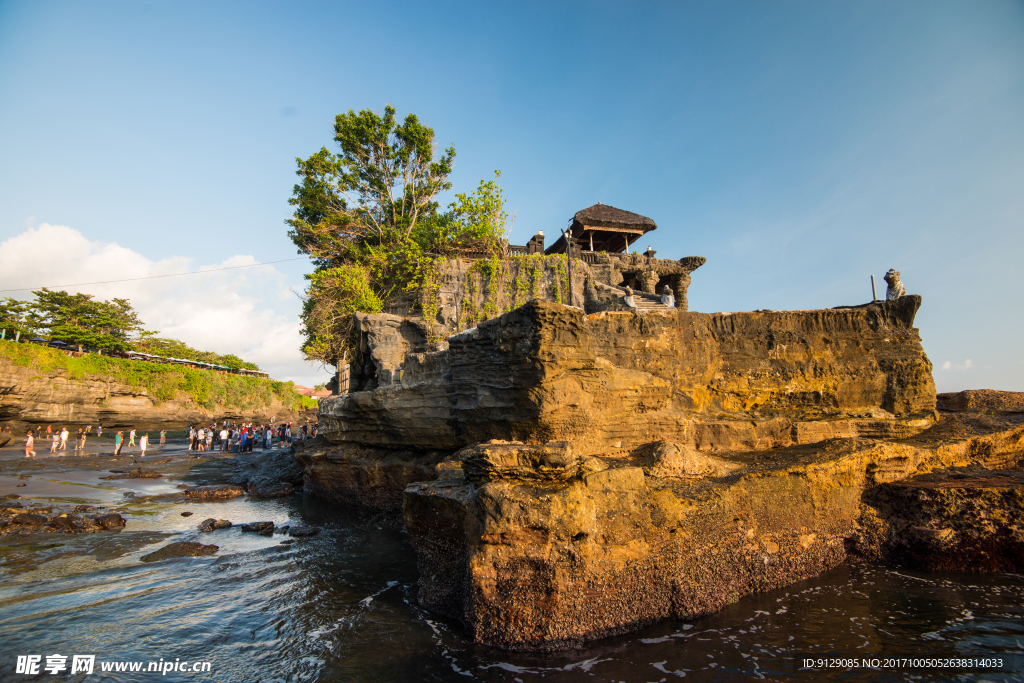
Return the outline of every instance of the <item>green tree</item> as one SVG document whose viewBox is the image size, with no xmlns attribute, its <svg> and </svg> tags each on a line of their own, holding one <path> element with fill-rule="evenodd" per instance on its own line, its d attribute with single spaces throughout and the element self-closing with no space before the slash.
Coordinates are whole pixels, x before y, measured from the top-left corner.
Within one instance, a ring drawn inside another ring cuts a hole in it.
<svg viewBox="0 0 1024 683">
<path fill-rule="evenodd" d="M 71 345 L 124 352 L 130 350 L 132 337 L 139 333 L 142 323 L 127 299 L 114 299 L 107 301 L 96 301 L 93 296 L 80 293 L 70 294 L 65 291 L 51 291 L 45 288 L 32 293 L 37 297 L 32 306 L 38 329 L 45 330 L 49 337 Z"/>
<path fill-rule="evenodd" d="M 0 328 L 5 330 L 5 338 L 14 339 L 20 333 L 21 337 L 30 338 L 38 334 L 36 324 L 36 320 L 30 303 L 13 299 L 6 296 L 0 303 Z"/>
<path fill-rule="evenodd" d="M 413 237 L 427 257 L 452 257 L 467 249 L 496 252 L 502 248 L 502 241 L 508 229 L 510 221 L 504 207 L 505 202 L 503 192 L 498 183 L 501 171 L 495 171 L 495 178 L 489 181 L 481 180 L 477 189 L 472 194 L 456 193 L 456 201 L 449 204 L 447 211 L 421 223 Z"/>
<path fill-rule="evenodd" d="M 419 221 L 436 214 L 436 195 L 452 187 L 448 180 L 455 154 L 454 146 L 450 146 L 435 160 L 434 130 L 424 125 L 411 113 L 399 125 L 394 107 L 387 106 L 383 116 L 368 110 L 337 115 L 334 128 L 340 151 L 337 155 L 324 148 L 307 159 L 296 158 L 301 183 L 294 186 L 290 204 L 295 207 L 293 217 L 286 222 L 293 228 L 288 234 L 300 249 L 314 258 L 318 265 L 330 267 L 350 259 L 366 255 L 362 248 L 392 247 L 408 239 Z"/>
<path fill-rule="evenodd" d="M 378 312 L 400 295 L 424 284 L 435 258 L 452 256 L 465 249 L 499 251 L 507 217 L 497 179 L 481 183 L 474 193 L 458 194 L 446 212 L 438 213 L 437 194 L 452 187 L 448 180 L 456 152 L 451 145 L 435 158 L 434 131 L 410 113 L 400 125 L 390 105 L 382 116 L 367 110 L 336 116 L 334 139 L 341 149 L 337 155 L 324 148 L 307 159 L 296 158 L 298 183 L 289 202 L 294 208 L 289 235 L 301 252 L 311 256 L 316 266 L 305 297 L 302 318 L 306 340 L 302 349 L 308 358 L 337 366 L 352 346 L 353 315 L 357 312 Z"/>
</svg>

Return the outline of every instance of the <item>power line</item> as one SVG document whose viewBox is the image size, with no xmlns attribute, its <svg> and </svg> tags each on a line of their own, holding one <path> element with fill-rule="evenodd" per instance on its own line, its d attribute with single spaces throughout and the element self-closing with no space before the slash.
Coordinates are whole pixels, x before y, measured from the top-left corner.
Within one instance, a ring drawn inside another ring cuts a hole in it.
<svg viewBox="0 0 1024 683">
<path fill-rule="evenodd" d="M 55 286 L 24 288 L 2 289 L 0 292 L 29 291 L 40 289 L 47 289 L 52 290 L 62 288 L 75 287 L 143 280 L 199 274 L 203 274 L 227 270 L 246 268 L 268 265 L 290 261 L 299 260 L 308 257 L 297 257 L 275 261 L 214 269 L 173 274 L 149 276 L 143 277 L 86 283 L 70 284 Z"/>
</svg>

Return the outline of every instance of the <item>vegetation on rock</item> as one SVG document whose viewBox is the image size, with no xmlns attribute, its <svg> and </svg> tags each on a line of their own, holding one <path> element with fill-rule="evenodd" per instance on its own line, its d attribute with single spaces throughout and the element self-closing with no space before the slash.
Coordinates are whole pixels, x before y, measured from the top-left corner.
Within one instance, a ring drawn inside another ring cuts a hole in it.
<svg viewBox="0 0 1024 683">
<path fill-rule="evenodd" d="M 451 145 L 435 158 L 434 132 L 411 113 L 399 124 L 394 107 L 386 106 L 383 115 L 367 110 L 337 115 L 334 134 L 341 151 L 336 154 L 324 148 L 307 159 L 296 158 L 301 183 L 295 185 L 290 203 L 294 208 L 289 235 L 302 252 L 312 256 L 316 265 L 306 296 L 302 316 L 305 338 L 303 351 L 309 359 L 337 365 L 353 350 L 353 315 L 358 312 L 377 313 L 404 293 L 418 288 L 426 292 L 437 288 L 432 279 L 435 260 L 468 251 L 498 253 L 508 220 L 498 180 L 482 181 L 473 193 L 458 193 L 446 212 L 440 212 L 436 196 L 452 187 L 449 179 L 456 151 Z"/>
<path fill-rule="evenodd" d="M 207 409 L 213 409 L 219 406 L 244 410 L 270 406 L 275 400 L 290 410 L 316 409 L 316 401 L 296 393 L 293 382 L 281 382 L 166 364 L 127 360 L 95 354 L 73 357 L 67 355 L 61 350 L 29 344 L 20 344 L 7 340 L 0 342 L 0 356 L 21 367 L 32 367 L 38 374 L 61 373 L 69 380 L 96 379 L 121 383 L 142 390 L 157 404 L 185 397 L 193 403 Z"/>
</svg>

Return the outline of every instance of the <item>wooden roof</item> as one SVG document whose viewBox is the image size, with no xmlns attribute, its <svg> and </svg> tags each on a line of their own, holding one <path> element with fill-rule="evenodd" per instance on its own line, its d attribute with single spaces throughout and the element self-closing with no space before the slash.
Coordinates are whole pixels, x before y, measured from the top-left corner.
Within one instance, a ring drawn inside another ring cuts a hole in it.
<svg viewBox="0 0 1024 683">
<path fill-rule="evenodd" d="M 655 221 L 651 218 L 610 206 L 599 203 L 576 212 L 570 224 L 570 229 L 573 237 L 580 240 L 580 245 L 583 250 L 590 250 L 592 242 L 594 251 L 605 251 L 611 253 L 621 253 L 628 250 L 628 246 L 648 232 L 657 228 Z M 565 236 L 560 236 L 544 253 L 548 254 L 564 253 L 566 249 Z"/>
</svg>

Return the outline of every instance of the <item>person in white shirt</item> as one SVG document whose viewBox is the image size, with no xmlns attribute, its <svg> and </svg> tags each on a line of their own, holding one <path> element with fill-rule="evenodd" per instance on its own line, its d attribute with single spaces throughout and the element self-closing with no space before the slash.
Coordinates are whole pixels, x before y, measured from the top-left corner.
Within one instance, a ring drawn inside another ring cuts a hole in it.
<svg viewBox="0 0 1024 683">
<path fill-rule="evenodd" d="M 60 433 L 60 450 L 66 450 L 67 440 L 69 436 L 69 432 L 66 427 L 63 427 Z"/>
<path fill-rule="evenodd" d="M 219 435 L 221 441 L 222 451 L 227 451 L 228 447 L 228 443 L 229 433 L 226 428 L 222 428 Z"/>
<path fill-rule="evenodd" d="M 141 451 L 140 456 L 145 456 L 146 450 L 148 446 L 149 442 L 148 434 L 144 434 L 140 439 L 139 446 Z"/>
</svg>

